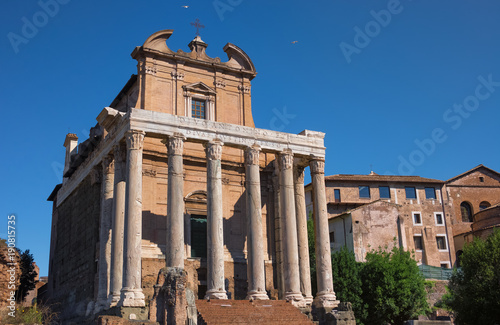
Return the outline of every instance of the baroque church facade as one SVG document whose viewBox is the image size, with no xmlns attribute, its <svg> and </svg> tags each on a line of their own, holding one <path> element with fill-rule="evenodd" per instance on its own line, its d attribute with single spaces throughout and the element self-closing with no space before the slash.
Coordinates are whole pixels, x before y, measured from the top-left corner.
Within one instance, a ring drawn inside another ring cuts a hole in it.
<svg viewBox="0 0 500 325">
<path fill-rule="evenodd" d="M 150 304 L 159 272 L 164 267 L 181 267 L 187 271 L 188 287 L 197 299 L 284 299 L 299 307 L 333 308 L 338 305 L 333 288 L 324 175 L 324 133 L 305 130 L 298 135 L 255 128 L 251 107 L 251 81 L 256 75 L 255 67 L 246 53 L 230 42 L 223 47 L 229 61 L 223 62 L 206 54 L 207 44 L 198 36 L 188 44 L 191 52 L 171 51 L 166 44 L 173 30 L 164 30 L 153 34 L 130 54 L 138 62 L 137 70 L 111 104 L 99 113 L 88 140 L 79 143 L 76 134 L 68 134 L 64 143 L 66 154 L 63 183 L 56 186 L 49 198 L 53 203 L 48 292 L 49 300 L 65 306 L 61 313 L 62 318 L 86 317 L 113 308 L 145 308 Z M 304 188 L 304 170 L 307 166 L 311 173 L 314 211 L 318 293 L 313 298 L 311 287 Z"/>
</svg>

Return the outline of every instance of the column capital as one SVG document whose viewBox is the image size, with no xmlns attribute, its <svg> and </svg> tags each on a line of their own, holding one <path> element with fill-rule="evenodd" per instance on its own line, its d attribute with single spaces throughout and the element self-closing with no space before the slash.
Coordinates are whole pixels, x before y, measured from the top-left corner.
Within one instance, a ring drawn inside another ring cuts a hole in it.
<svg viewBox="0 0 500 325">
<path fill-rule="evenodd" d="M 293 170 L 294 172 L 294 179 L 295 183 L 298 183 L 304 185 L 304 171 L 305 167 L 297 165 L 295 165 Z"/>
<path fill-rule="evenodd" d="M 109 154 L 103 158 L 102 163 L 102 170 L 104 174 L 114 174 L 114 159 L 113 155 Z"/>
<path fill-rule="evenodd" d="M 293 166 L 293 154 L 292 150 L 288 149 L 286 149 L 279 153 L 280 165 L 280 167 L 283 169 L 291 169 Z"/>
<path fill-rule="evenodd" d="M 324 158 L 320 157 L 313 157 L 311 161 L 310 162 L 311 173 L 314 174 L 324 174 L 325 160 Z"/>
<path fill-rule="evenodd" d="M 248 165 L 259 165 L 259 156 L 261 149 L 262 148 L 258 145 L 252 145 L 254 146 L 250 146 L 245 149 L 245 164 Z"/>
<path fill-rule="evenodd" d="M 183 146 L 184 142 L 186 139 L 183 134 L 179 133 L 175 133 L 172 135 L 167 137 L 166 139 L 162 140 L 162 143 L 166 145 L 168 151 L 168 155 L 174 155 L 181 156 L 183 153 Z"/>
<path fill-rule="evenodd" d="M 126 132 L 126 135 L 127 149 L 135 150 L 139 150 L 143 149 L 143 148 L 145 133 L 144 131 L 136 130 L 130 130 Z"/>
<path fill-rule="evenodd" d="M 115 163 L 121 162 L 125 162 L 126 160 L 126 145 L 120 142 L 113 146 L 113 151 Z"/>
<path fill-rule="evenodd" d="M 207 159 L 210 160 L 221 160 L 222 154 L 222 150 L 223 142 L 218 139 L 215 139 L 205 144 Z"/>
</svg>

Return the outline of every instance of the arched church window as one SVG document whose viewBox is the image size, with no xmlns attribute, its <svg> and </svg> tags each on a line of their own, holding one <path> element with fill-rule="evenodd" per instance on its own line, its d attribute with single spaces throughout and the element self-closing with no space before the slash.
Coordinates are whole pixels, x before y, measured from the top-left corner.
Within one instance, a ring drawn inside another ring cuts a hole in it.
<svg viewBox="0 0 500 325">
<path fill-rule="evenodd" d="M 483 210 L 490 207 L 492 205 L 489 202 L 485 201 L 484 201 L 480 203 L 479 208 L 481 210 Z"/>
<path fill-rule="evenodd" d="M 462 221 L 465 222 L 473 222 L 472 213 L 472 209 L 471 205 L 467 202 L 462 202 L 460 206 L 461 208 Z"/>
</svg>

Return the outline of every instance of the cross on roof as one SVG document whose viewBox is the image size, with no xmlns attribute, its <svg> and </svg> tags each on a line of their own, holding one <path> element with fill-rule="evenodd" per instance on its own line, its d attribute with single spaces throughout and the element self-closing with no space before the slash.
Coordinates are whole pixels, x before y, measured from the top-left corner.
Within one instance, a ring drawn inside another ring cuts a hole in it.
<svg viewBox="0 0 500 325">
<path fill-rule="evenodd" d="M 201 28 L 205 28 L 205 26 L 201 24 L 199 19 L 198 18 L 194 21 L 196 22 L 191 22 L 190 24 L 196 28 L 196 35 L 200 36 L 199 32 L 200 27 Z"/>
</svg>

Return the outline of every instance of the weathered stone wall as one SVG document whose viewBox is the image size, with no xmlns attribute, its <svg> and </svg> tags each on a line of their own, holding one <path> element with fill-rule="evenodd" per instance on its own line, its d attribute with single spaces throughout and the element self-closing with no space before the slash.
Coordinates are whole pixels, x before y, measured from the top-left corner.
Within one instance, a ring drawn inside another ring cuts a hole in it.
<svg viewBox="0 0 500 325">
<path fill-rule="evenodd" d="M 98 252 L 100 205 L 100 185 L 94 177 L 88 176 L 78 187 L 58 208 L 58 221 L 56 227 L 57 237 L 53 256 L 51 256 L 52 264 L 52 295 L 49 301 L 57 301 L 53 308 L 59 312 L 62 319 L 70 315 L 84 316 L 91 308 L 95 295 Z"/>
</svg>

